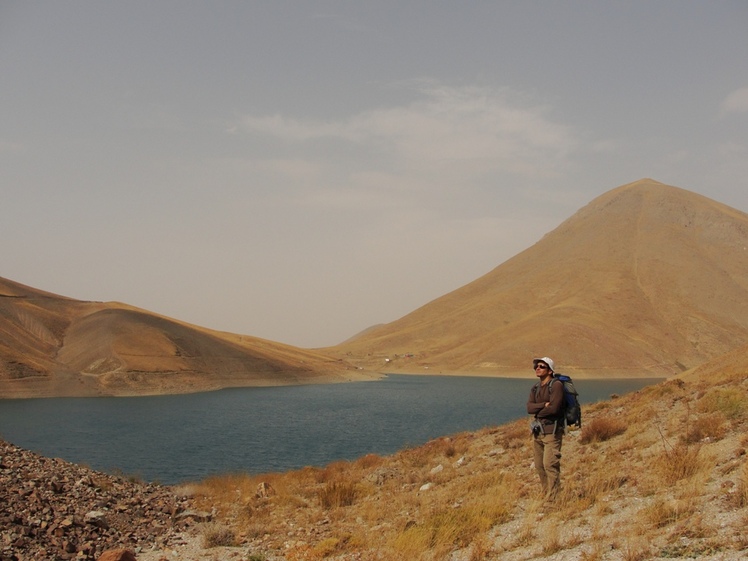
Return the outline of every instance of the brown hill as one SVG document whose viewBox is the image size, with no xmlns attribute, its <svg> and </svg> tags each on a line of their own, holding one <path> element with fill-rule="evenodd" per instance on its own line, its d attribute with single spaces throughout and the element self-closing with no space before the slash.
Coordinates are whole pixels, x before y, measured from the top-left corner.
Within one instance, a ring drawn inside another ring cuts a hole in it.
<svg viewBox="0 0 748 561">
<path fill-rule="evenodd" d="M 559 369 L 580 376 L 661 376 L 681 372 L 727 352 L 748 341 L 748 215 L 697 194 L 646 179 L 614 189 L 592 201 L 533 246 L 473 282 L 431 302 L 396 321 L 371 330 L 330 350 L 360 365 L 392 372 L 459 372 L 516 375 L 527 372 L 531 357 L 549 355 L 558 361 Z"/>
<path fill-rule="evenodd" d="M 31 397 L 89 395 L 137 395 L 205 391 L 225 387 L 277 385 L 362 379 L 367 376 L 342 362 L 314 351 L 301 349 L 257 338 L 213 331 L 184 323 L 119 303 L 84 302 L 48 293 L 0 277 L 0 397 Z"/>
</svg>

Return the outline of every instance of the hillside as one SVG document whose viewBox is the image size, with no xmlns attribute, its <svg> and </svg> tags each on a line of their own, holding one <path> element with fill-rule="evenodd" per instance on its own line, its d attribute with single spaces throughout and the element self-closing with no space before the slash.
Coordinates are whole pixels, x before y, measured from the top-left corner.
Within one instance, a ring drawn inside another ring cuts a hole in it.
<svg viewBox="0 0 748 561">
<path fill-rule="evenodd" d="M 283 473 L 226 475 L 171 490 L 172 499 L 160 487 L 131 485 L 121 479 L 71 468 L 59 460 L 44 460 L 7 446 L 1 449 L 0 472 L 9 501 L 9 523 L 0 530 L 1 555 L 39 559 L 54 558 L 55 548 L 67 547 L 68 558 L 91 559 L 90 552 L 108 547 L 132 547 L 138 561 L 214 561 L 221 558 L 261 561 L 507 561 L 630 561 L 692 559 L 707 561 L 735 561 L 748 558 L 748 541 L 744 530 L 748 517 L 748 401 L 748 345 L 657 385 L 583 407 L 584 427 L 567 433 L 563 447 L 561 495 L 554 504 L 544 504 L 534 470 L 527 418 L 474 432 L 446 435 L 419 447 L 405 449 L 390 456 L 369 455 L 353 461 Z M 64 520 L 82 519 L 94 507 L 112 527 L 106 533 L 91 524 L 64 524 Z M 185 507 L 194 513 L 214 513 L 211 522 L 184 526 Z M 65 531 L 36 540 L 27 538 L 39 527 L 39 520 Z M 138 505 L 144 516 L 122 518 L 123 505 Z M 155 502 L 172 506 L 170 521 L 153 508 Z M 76 493 L 54 493 L 56 484 L 77 489 Z"/>
<path fill-rule="evenodd" d="M 530 357 L 549 355 L 556 359 L 561 369 L 577 376 L 669 376 L 696 366 L 748 342 L 748 215 L 694 193 L 646 179 L 616 188 L 598 197 L 535 244 L 482 277 L 390 323 L 373 329 L 328 350 L 360 366 L 392 372 L 462 372 L 476 374 L 522 375 L 527 371 Z"/>
<path fill-rule="evenodd" d="M 256 338 L 208 330 L 119 303 L 85 302 L 44 292 L 0 277 L 0 398 L 21 397 L 173 394 L 217 389 L 221 387 L 275 385 L 367 379 L 366 375 L 341 361 L 322 354 Z"/>
<path fill-rule="evenodd" d="M 249 336 L 213 331 L 122 304 L 81 301 L 52 294 L 0 278 L 0 397 L 135 395 L 195 392 L 234 386 L 278 385 L 377 378 L 372 372 L 437 373 L 524 376 L 533 356 L 553 356 L 561 370 L 579 377 L 666 377 L 695 367 L 748 342 L 748 215 L 702 196 L 648 179 L 615 188 L 589 203 L 537 243 L 476 280 L 390 323 L 371 327 L 333 348 L 306 350 Z"/>
<path fill-rule="evenodd" d="M 527 419 L 475 432 L 450 435 L 387 457 L 370 456 L 317 469 L 310 468 L 284 474 L 235 475 L 212 479 L 195 486 L 195 498 L 203 509 L 216 508 L 224 531 L 224 542 L 210 542 L 217 528 L 205 529 L 173 557 L 182 561 L 197 561 L 234 552 L 275 560 L 511 561 L 538 559 L 557 561 L 638 561 L 664 559 L 738 560 L 748 558 L 748 540 L 743 529 L 748 519 L 748 402 L 744 399 L 748 386 L 748 345 L 664 382 L 627 395 L 583 407 L 584 427 L 568 432 L 563 447 L 561 495 L 554 504 L 543 504 L 534 468 Z M 203 548 L 232 542 L 235 547 Z M 155 553 L 142 561 L 157 561 Z"/>
</svg>

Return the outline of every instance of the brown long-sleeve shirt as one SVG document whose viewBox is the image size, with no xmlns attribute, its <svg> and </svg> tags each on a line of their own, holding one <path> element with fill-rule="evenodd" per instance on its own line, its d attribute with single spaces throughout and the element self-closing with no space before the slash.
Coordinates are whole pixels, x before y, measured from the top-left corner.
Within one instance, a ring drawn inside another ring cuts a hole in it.
<svg viewBox="0 0 748 561">
<path fill-rule="evenodd" d="M 563 425 L 561 416 L 563 403 L 563 388 L 561 382 L 550 383 L 543 385 L 537 383 L 532 387 L 527 403 L 527 413 L 533 415 L 542 423 L 544 434 L 550 434 L 562 427 Z M 544 405 L 549 402 L 548 406 Z"/>
</svg>

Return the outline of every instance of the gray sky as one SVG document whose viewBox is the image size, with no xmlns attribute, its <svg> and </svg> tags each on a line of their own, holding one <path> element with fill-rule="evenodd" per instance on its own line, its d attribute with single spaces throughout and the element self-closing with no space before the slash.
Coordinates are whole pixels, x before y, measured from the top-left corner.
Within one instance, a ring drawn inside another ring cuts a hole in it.
<svg viewBox="0 0 748 561">
<path fill-rule="evenodd" d="M 224 2 L 36 2 L 0 0 L 0 224 L 3 277 L 78 299 L 124 302 L 199 325 L 309 347 L 335 344 L 374 324 L 392 321 L 485 273 L 533 243 L 595 197 L 619 185 L 647 177 L 696 192 L 748 212 L 748 3 L 743 1 L 509 2 L 306 1 Z"/>
</svg>

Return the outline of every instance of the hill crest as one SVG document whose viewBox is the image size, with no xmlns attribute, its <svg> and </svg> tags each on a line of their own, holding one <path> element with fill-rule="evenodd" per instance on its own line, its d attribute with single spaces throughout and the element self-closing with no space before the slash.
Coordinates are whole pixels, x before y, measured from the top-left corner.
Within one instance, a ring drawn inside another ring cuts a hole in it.
<svg viewBox="0 0 748 561">
<path fill-rule="evenodd" d="M 748 214 L 683 189 L 646 179 L 612 189 L 592 201 L 532 246 L 476 280 L 425 305 L 406 316 L 330 349 L 361 366 L 399 371 L 518 375 L 526 372 L 533 356 L 553 356 L 561 369 L 579 376 L 667 376 L 691 368 L 738 346 L 748 338 Z"/>
<path fill-rule="evenodd" d="M 374 377 L 355 369 L 342 361 L 316 351 L 302 349 L 253 337 L 215 331 L 192 325 L 120 303 L 88 302 L 51 294 L 0 277 L 0 397 L 25 397 L 171 394 L 213 390 L 225 387 L 281 385 L 370 379 Z"/>
</svg>

